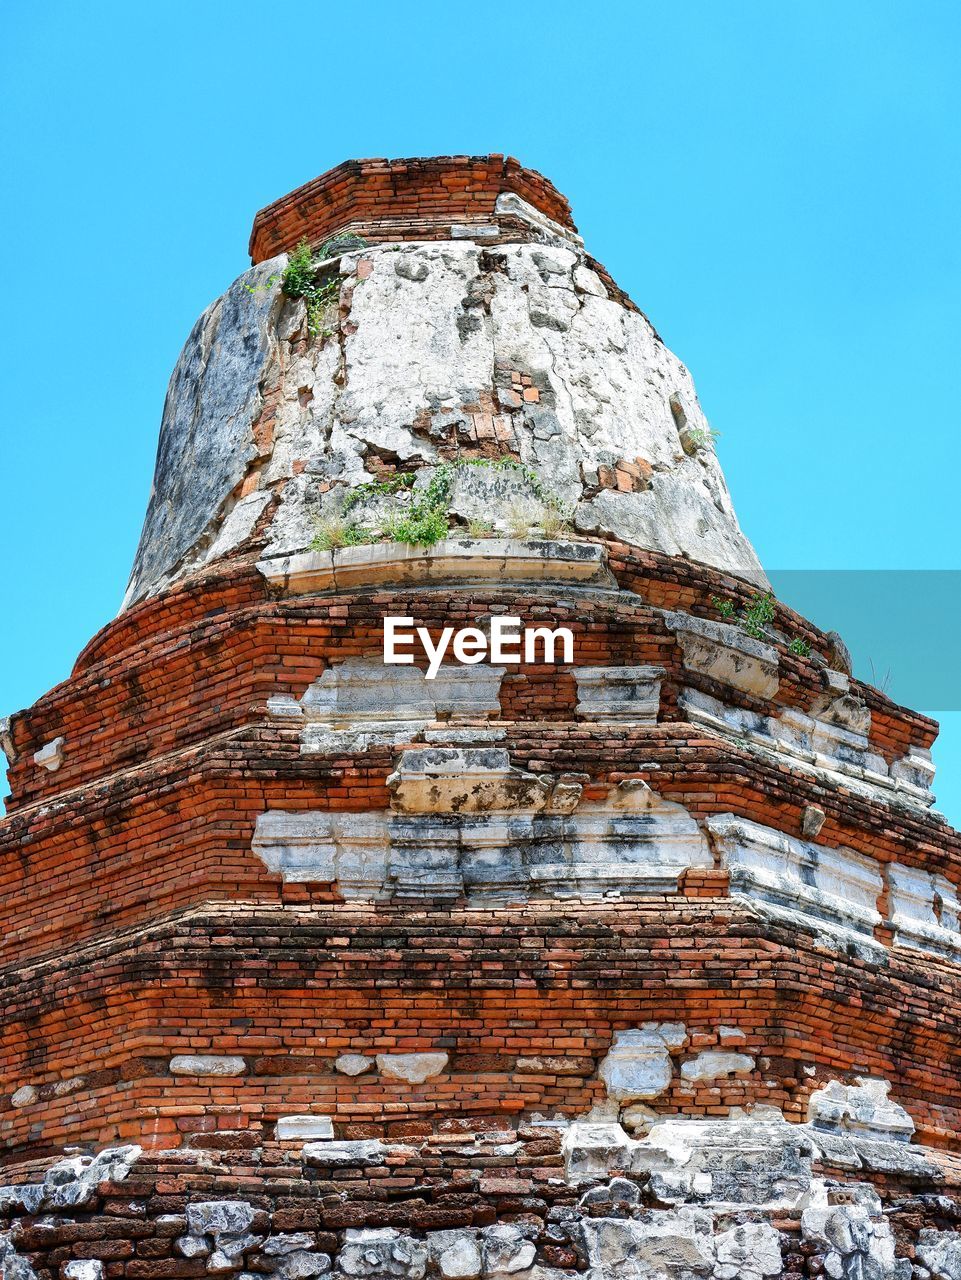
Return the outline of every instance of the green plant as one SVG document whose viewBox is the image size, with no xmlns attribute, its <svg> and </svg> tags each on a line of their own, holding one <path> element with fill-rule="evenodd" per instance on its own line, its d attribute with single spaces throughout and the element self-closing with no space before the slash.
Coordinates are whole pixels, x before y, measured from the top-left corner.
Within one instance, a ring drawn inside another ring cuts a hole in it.
<svg viewBox="0 0 961 1280">
<path fill-rule="evenodd" d="M 527 536 L 533 526 L 545 520 L 557 522 L 565 519 L 558 503 L 545 493 L 538 474 L 511 457 L 494 459 L 460 459 L 442 463 L 435 468 L 428 482 L 420 489 L 415 488 L 416 472 L 399 473 L 383 481 L 370 481 L 351 490 L 344 499 L 338 537 L 346 537 L 345 529 L 354 528 L 357 541 L 371 541 L 375 533 L 348 524 L 344 518 L 353 507 L 367 498 L 393 495 L 402 490 L 411 490 L 409 503 L 405 510 L 396 513 L 385 523 L 383 535 L 394 541 L 412 545 L 433 546 L 449 533 L 448 506 L 457 472 L 466 467 L 482 467 L 499 470 L 514 470 L 524 477 L 536 500 L 514 505 L 525 507 L 523 519 L 518 516 L 514 536 Z M 493 533 L 493 526 L 484 520 L 468 524 L 473 537 Z M 342 541 L 335 545 L 352 545 Z"/>
<path fill-rule="evenodd" d="M 543 512 L 539 523 L 543 534 L 549 538 L 554 538 L 565 532 L 569 532 L 572 527 L 572 514 L 566 510 L 553 498 L 549 498 L 544 504 Z"/>
<path fill-rule="evenodd" d="M 767 624 L 773 620 L 776 614 L 776 603 L 772 592 L 755 594 L 741 614 L 740 626 L 746 633 L 756 638 L 762 638 Z"/>
<path fill-rule="evenodd" d="M 746 606 L 739 609 L 733 601 L 712 596 L 710 601 L 726 621 L 735 621 L 742 630 L 757 639 L 764 636 L 767 624 L 773 620 L 776 614 L 776 602 L 772 592 L 755 593 Z"/>
<path fill-rule="evenodd" d="M 396 474 L 386 480 L 367 482 L 357 486 L 349 491 L 344 500 L 343 509 L 345 513 L 358 503 L 372 497 L 389 496 L 405 488 L 412 488 L 416 477 L 415 472 L 405 472 Z"/>
<path fill-rule="evenodd" d="M 809 644 L 800 637 L 795 637 L 791 642 L 789 646 L 789 651 L 793 654 L 800 657 L 809 657 L 811 652 L 811 648 Z"/>
<path fill-rule="evenodd" d="M 410 545 L 431 547 L 448 535 L 449 525 L 444 509 L 428 507 L 422 504 L 412 504 L 410 510 L 403 515 L 395 518 L 387 524 L 385 531 L 392 540 Z"/>
<path fill-rule="evenodd" d="M 304 297 L 312 289 L 314 282 L 314 260 L 308 241 L 304 237 L 290 254 L 282 278 L 283 290 L 289 297 Z"/>
<path fill-rule="evenodd" d="M 321 328 L 326 309 L 338 301 L 340 290 L 340 278 L 336 275 L 318 281 L 315 259 L 306 238 L 301 240 L 296 248 L 290 255 L 282 277 L 282 289 L 286 296 L 294 298 L 303 298 L 306 305 L 308 332 L 315 337 L 322 333 L 326 336 L 332 331 Z"/>
<path fill-rule="evenodd" d="M 493 470 L 511 470 L 517 472 L 527 483 L 534 497 L 544 499 L 545 493 L 542 482 L 538 474 L 532 469 L 510 457 L 502 457 L 497 459 L 479 458 L 457 460 L 451 463 L 443 464 L 455 471 L 460 468 L 467 467 L 481 467 Z"/>
<path fill-rule="evenodd" d="M 688 427 L 685 432 L 687 438 L 694 447 L 698 449 L 707 447 L 709 445 L 714 445 L 721 435 L 721 433 L 709 427 Z"/>
<path fill-rule="evenodd" d="M 374 534 L 345 519 L 342 513 L 319 518 L 315 523 L 316 533 L 310 545 L 311 549 L 317 551 L 329 551 L 348 546 L 362 545 L 374 541 Z"/>
<path fill-rule="evenodd" d="M 711 602 L 725 620 L 733 619 L 736 615 L 737 611 L 736 607 L 733 601 L 712 595 Z"/>
<path fill-rule="evenodd" d="M 495 526 L 490 522 L 478 517 L 473 517 L 467 521 L 467 527 L 469 535 L 476 538 L 491 536 L 495 531 Z"/>
<path fill-rule="evenodd" d="M 541 508 L 524 499 L 515 499 L 509 504 L 505 514 L 505 521 L 509 536 L 518 539 L 525 539 L 529 537 L 533 527 L 540 524 Z"/>
</svg>

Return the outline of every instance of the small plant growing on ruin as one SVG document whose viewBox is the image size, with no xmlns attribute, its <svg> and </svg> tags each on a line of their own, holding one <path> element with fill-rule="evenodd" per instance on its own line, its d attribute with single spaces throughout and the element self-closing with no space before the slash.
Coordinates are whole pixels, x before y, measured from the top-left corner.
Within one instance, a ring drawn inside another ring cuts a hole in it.
<svg viewBox="0 0 961 1280">
<path fill-rule="evenodd" d="M 439 508 L 432 508 L 416 503 L 407 513 L 388 522 L 385 531 L 392 540 L 410 545 L 430 547 L 445 538 L 449 531 L 449 523 L 445 511 Z"/>
<path fill-rule="evenodd" d="M 711 601 L 712 605 L 717 609 L 723 619 L 728 620 L 733 620 L 736 616 L 737 612 L 737 608 L 734 602 L 728 599 L 724 599 L 712 594 Z"/>
<path fill-rule="evenodd" d="M 538 473 L 509 457 L 493 459 L 460 459 L 442 463 L 435 468 L 427 484 L 419 489 L 415 486 L 416 472 L 405 472 L 357 486 L 345 496 L 339 525 L 331 535 L 341 541 L 329 542 L 330 532 L 318 535 L 325 544 L 317 549 L 355 544 L 341 539 L 352 537 L 355 541 L 371 541 L 378 535 L 346 520 L 347 513 L 359 503 L 369 498 L 394 495 L 404 490 L 410 491 L 407 508 L 393 515 L 384 525 L 383 536 L 408 545 L 432 546 L 449 534 L 448 505 L 457 473 L 465 467 L 481 467 L 498 470 L 513 470 L 522 475 L 535 498 L 515 502 L 509 520 L 512 536 L 527 537 L 536 525 L 552 536 L 567 526 L 568 518 L 556 499 L 546 494 Z M 470 522 L 468 526 L 472 536 L 488 536 L 495 531 L 492 523 L 482 520 Z M 301 270 L 304 257 L 300 255 L 297 270 Z"/>
<path fill-rule="evenodd" d="M 306 305 L 308 333 L 313 337 L 320 335 L 328 336 L 331 331 L 323 328 L 323 319 L 327 308 L 337 303 L 340 292 L 340 278 L 336 275 L 318 281 L 315 259 L 308 242 L 304 237 L 290 255 L 281 280 L 283 292 L 287 297 L 304 299 Z"/>
<path fill-rule="evenodd" d="M 330 551 L 345 547 L 365 544 L 374 540 L 373 534 L 348 521 L 342 513 L 319 518 L 315 523 L 315 535 L 310 545 L 311 550 L 320 551 Z"/>
<path fill-rule="evenodd" d="M 572 528 L 572 514 L 563 508 L 556 499 L 548 498 L 545 502 L 539 523 L 544 536 L 548 538 L 555 538 L 564 533 L 570 532 Z"/>
<path fill-rule="evenodd" d="M 416 477 L 414 472 L 405 472 L 394 475 L 383 481 L 372 481 L 357 486 L 349 491 L 344 500 L 343 509 L 345 513 L 360 502 L 367 499 L 393 495 L 403 489 L 408 489 L 412 487 Z"/>
<path fill-rule="evenodd" d="M 709 427 L 686 427 L 685 432 L 687 439 L 696 449 L 700 449 L 715 445 L 721 437 L 721 433 Z"/>
<path fill-rule="evenodd" d="M 791 642 L 789 646 L 789 651 L 796 656 L 807 658 L 811 653 L 811 647 L 802 637 L 795 637 Z"/>
<path fill-rule="evenodd" d="M 882 674 L 876 667 L 872 657 L 868 659 L 871 670 L 871 683 L 880 693 L 887 694 L 891 681 L 892 676 L 890 669 L 886 669 Z"/>
<path fill-rule="evenodd" d="M 772 592 L 755 594 L 742 612 L 740 623 L 743 630 L 748 634 L 756 638 L 761 638 L 764 634 L 767 624 L 773 620 L 776 614 L 776 602 Z"/>
<path fill-rule="evenodd" d="M 776 602 L 772 592 L 755 593 L 746 606 L 739 609 L 733 601 L 715 596 L 711 596 L 711 602 L 724 620 L 734 622 L 748 635 L 760 639 L 765 635 L 767 624 L 773 620 L 776 614 Z"/>
<path fill-rule="evenodd" d="M 477 517 L 468 520 L 467 525 L 468 532 L 471 537 L 479 538 L 492 536 L 495 532 L 495 527 L 492 522 Z"/>
<path fill-rule="evenodd" d="M 540 525 L 543 508 L 522 499 L 510 503 L 505 514 L 505 520 L 507 531 L 510 537 L 518 539 L 525 539 L 529 537 L 534 527 Z"/>
</svg>

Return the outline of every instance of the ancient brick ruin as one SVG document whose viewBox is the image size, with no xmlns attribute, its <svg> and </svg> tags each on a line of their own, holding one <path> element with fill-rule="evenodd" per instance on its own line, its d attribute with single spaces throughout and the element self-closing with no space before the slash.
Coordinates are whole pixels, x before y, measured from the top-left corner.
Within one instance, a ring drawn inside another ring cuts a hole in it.
<svg viewBox="0 0 961 1280">
<path fill-rule="evenodd" d="M 579 240 L 566 200 L 542 177 L 501 156 L 345 163 L 256 215 L 249 270 L 197 320 L 170 383 L 149 510 L 123 610 L 82 652 L 69 679 L 2 725 L 11 791 L 1 829 L 3 921 L 0 1268 L 12 1280 L 368 1277 L 551 1280 L 961 1277 L 959 1002 L 961 839 L 932 808 L 930 748 L 938 726 L 854 679 L 843 643 L 767 597 L 763 570 L 738 524 L 689 373 Z M 386 616 L 489 636 L 493 617 L 573 634 L 574 660 L 460 663 L 384 665 Z M 317 292 L 296 297 L 281 277 L 302 238 L 313 248 Z M 414 544 L 402 531 L 424 511 L 447 522 L 447 536 Z"/>
</svg>

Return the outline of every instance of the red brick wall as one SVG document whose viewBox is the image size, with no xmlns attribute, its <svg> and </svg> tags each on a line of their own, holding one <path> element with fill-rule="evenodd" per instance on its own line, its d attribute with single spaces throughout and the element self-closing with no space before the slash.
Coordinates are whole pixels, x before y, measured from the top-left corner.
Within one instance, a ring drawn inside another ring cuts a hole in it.
<svg viewBox="0 0 961 1280">
<path fill-rule="evenodd" d="M 418 158 L 397 160 L 375 159 L 347 161 L 264 208 L 256 215 L 250 239 L 250 254 L 254 264 L 294 248 L 303 237 L 314 246 L 348 226 L 362 233 L 376 228 L 376 239 L 388 239 L 396 237 L 414 239 L 449 238 L 451 223 L 492 222 L 497 195 L 504 191 L 515 193 L 548 217 L 570 229 L 575 230 L 568 201 L 546 178 L 510 157 L 491 155 Z"/>
<path fill-rule="evenodd" d="M 280 887 L 249 848 L 257 816 L 269 808 L 358 812 L 387 807 L 386 779 L 394 766 L 394 748 L 374 748 L 360 756 L 301 757 L 296 730 L 252 726 L 234 736 L 192 748 L 72 794 L 54 806 L 33 806 L 9 818 L 0 837 L 0 898 L 4 903 L 4 929 L 0 939 L 0 964 L 46 955 L 77 941 L 107 936 L 113 929 L 157 919 L 169 911 L 214 900 L 277 901 Z M 847 845 L 882 862 L 894 860 L 959 877 L 961 835 L 928 817 L 860 799 L 840 786 L 829 794 L 802 776 L 678 723 L 646 729 L 542 723 L 509 726 L 506 742 L 515 765 L 536 772 L 583 772 L 596 781 L 598 799 L 622 777 L 644 777 L 664 796 L 700 815 L 729 811 L 798 836 L 804 804 L 816 802 L 828 813 L 818 841 L 828 845 Z"/>
<path fill-rule="evenodd" d="M 743 583 L 698 565 L 677 569 L 666 558 L 611 544 L 611 566 L 623 587 L 641 598 L 594 605 L 589 614 L 574 605 L 548 604 L 544 596 L 486 587 L 415 592 L 316 596 L 275 600 L 252 565 L 213 572 L 135 607 L 109 624 L 82 652 L 72 676 L 14 719 L 14 735 L 19 758 L 10 772 L 10 812 L 123 768 L 135 766 L 262 720 L 267 697 L 280 692 L 299 696 L 330 662 L 382 652 L 382 619 L 386 614 L 412 612 L 435 633 L 446 625 L 465 625 L 489 613 L 518 613 L 530 623 L 570 626 L 575 636 L 576 666 L 658 664 L 666 669 L 660 718 L 675 719 L 678 686 L 689 684 L 751 710 L 771 712 L 771 705 L 723 689 L 683 667 L 679 647 L 655 608 L 681 609 L 713 618 L 712 594 L 743 601 L 750 593 Z M 504 720 L 570 720 L 576 699 L 573 678 L 559 667 L 511 668 L 502 688 L 501 715 Z M 890 761 L 913 745 L 929 746 L 938 730 L 935 721 L 894 704 L 877 691 L 854 682 L 872 710 L 871 745 Z M 779 703 L 807 710 L 823 692 L 818 667 L 782 648 Z M 63 766 L 53 774 L 33 764 L 33 753 L 59 734 L 66 738 Z M 791 610 L 780 608 L 777 623 L 786 634 L 804 636 L 814 648 L 823 647 L 823 637 Z"/>
<path fill-rule="evenodd" d="M 233 1112 L 230 1130 L 247 1129 L 255 1146 L 278 1115 L 312 1111 L 334 1115 L 340 1136 L 397 1136 L 410 1120 L 431 1131 L 444 1121 L 560 1112 L 578 1116 L 606 1095 L 595 1073 L 616 1031 L 651 1021 L 684 1021 L 692 1039 L 676 1060 L 719 1046 L 718 1026 L 736 1027 L 746 1038 L 725 1046 L 755 1057 L 755 1069 L 746 1076 L 688 1086 L 678 1075 L 652 1108 L 707 1116 L 758 1100 L 782 1106 L 791 1120 L 802 1121 L 810 1092 L 830 1078 L 877 1075 L 896 1080 L 896 1099 L 910 1110 L 926 1143 L 955 1143 L 961 1116 L 961 1094 L 954 1031 L 960 1010 L 955 968 L 899 952 L 884 970 L 817 947 L 809 936 L 758 919 L 747 906 L 722 899 L 653 898 L 635 902 L 442 909 L 345 905 L 284 910 L 237 906 L 181 916 L 16 975 L 5 983 L 0 1031 L 0 1131 L 5 1145 L 40 1151 L 67 1138 L 109 1143 L 121 1138 L 172 1146 L 216 1125 L 200 1118 Z M 444 1073 L 416 1087 L 372 1074 L 349 1078 L 332 1070 L 340 1053 L 439 1051 L 451 1055 Z M 233 1054 L 245 1058 L 245 1075 L 227 1079 L 170 1076 L 169 1058 L 178 1053 Z M 13 1109 L 8 1092 L 26 1082 L 41 1090 L 38 1103 Z M 518 1066 L 519 1057 L 563 1058 L 564 1068 Z"/>
</svg>

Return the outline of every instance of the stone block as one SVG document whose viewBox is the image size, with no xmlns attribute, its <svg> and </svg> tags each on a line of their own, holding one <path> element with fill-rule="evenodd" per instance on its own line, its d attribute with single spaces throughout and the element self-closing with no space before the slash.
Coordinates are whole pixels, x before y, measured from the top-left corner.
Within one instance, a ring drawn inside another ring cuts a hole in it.
<svg viewBox="0 0 961 1280">
<path fill-rule="evenodd" d="M 12 717 L 8 715 L 0 716 L 0 749 L 6 758 L 8 765 L 12 766 L 17 761 L 17 753 L 14 741 L 12 725 Z"/>
<path fill-rule="evenodd" d="M 662 1034 L 657 1024 L 650 1024 L 642 1028 L 616 1032 L 609 1052 L 600 1065 L 598 1073 L 605 1084 L 609 1097 L 623 1102 L 656 1098 L 668 1088 L 673 1074 L 669 1043 Z"/>
<path fill-rule="evenodd" d="M 321 1141 L 305 1144 L 302 1153 L 302 1160 L 307 1164 L 313 1166 L 328 1166 L 337 1168 L 351 1166 L 374 1166 L 383 1164 L 386 1157 L 386 1148 L 378 1139 L 363 1139 L 355 1141 Z"/>
<path fill-rule="evenodd" d="M 607 800 L 583 804 L 581 776 L 533 774 L 514 769 L 503 747 L 465 746 L 413 748 L 402 753 L 390 782 L 400 812 L 358 814 L 270 811 L 257 819 L 252 849 L 267 865 L 290 882 L 336 883 L 345 897 L 372 900 L 396 897 L 526 896 L 530 891 L 565 896 L 624 889 L 676 890 L 679 875 L 687 866 L 712 867 L 714 858 L 697 823 L 681 805 L 661 799 L 643 781 L 622 781 Z"/>
<path fill-rule="evenodd" d="M 635 1219 L 585 1219 L 582 1227 L 588 1259 L 594 1275 L 606 1277 L 658 1277 L 664 1280 L 684 1280 L 688 1277 L 712 1275 L 715 1262 L 712 1215 L 696 1209 L 682 1208 L 674 1211 L 650 1211 Z"/>
<path fill-rule="evenodd" d="M 105 1272 L 103 1262 L 95 1259 L 87 1259 L 83 1260 L 74 1260 L 67 1262 L 63 1265 L 62 1274 L 65 1280 L 103 1280 Z"/>
<path fill-rule="evenodd" d="M 342 1054 L 335 1060 L 334 1069 L 343 1074 L 350 1076 L 356 1076 L 372 1070 L 376 1064 L 374 1058 L 359 1054 Z"/>
<path fill-rule="evenodd" d="M 230 1055 L 204 1055 L 183 1054 L 172 1057 L 168 1068 L 173 1075 L 184 1075 L 227 1077 L 243 1075 L 246 1070 L 246 1063 L 242 1057 Z"/>
<path fill-rule="evenodd" d="M 954 959 L 961 955 L 961 904 L 954 884 L 938 873 L 891 862 L 885 869 L 889 890 L 889 920 L 894 932 L 895 944 Z"/>
<path fill-rule="evenodd" d="M 443 1280 L 479 1280 L 483 1266 L 480 1248 L 474 1234 L 466 1232 L 443 1232 L 444 1237 L 451 1237 L 437 1257 L 437 1266 Z"/>
<path fill-rule="evenodd" d="M 520 1226 L 509 1224 L 500 1224 L 482 1229 L 484 1272 L 486 1276 L 497 1277 L 511 1275 L 528 1270 L 535 1262 L 536 1252 L 534 1244 L 528 1239 Z"/>
<path fill-rule="evenodd" d="M 63 762 L 65 740 L 63 736 L 58 736 L 46 744 L 33 755 L 34 763 L 51 772 L 58 771 Z"/>
<path fill-rule="evenodd" d="M 754 1069 L 755 1063 L 754 1059 L 748 1055 L 721 1051 L 705 1051 L 681 1064 L 681 1075 L 685 1080 L 697 1082 L 715 1080 L 733 1075 L 748 1074 Z"/>
<path fill-rule="evenodd" d="M 426 1053 L 392 1054 L 377 1054 L 377 1067 L 381 1074 L 391 1079 L 401 1080 L 411 1084 L 419 1084 L 442 1073 L 447 1065 L 449 1056 L 447 1053 L 426 1052 Z"/>
<path fill-rule="evenodd" d="M 333 552 L 304 552 L 260 560 L 256 567 L 268 582 L 291 594 L 373 587 L 392 584 L 399 586 L 516 583 L 584 586 L 615 591 L 616 583 L 606 566 L 606 552 L 600 544 L 549 539 L 447 538 L 430 547 L 384 542 L 343 548 Z"/>
<path fill-rule="evenodd" d="M 642 724 L 656 724 L 660 702 L 660 683 L 665 673 L 664 668 L 655 666 L 635 666 L 631 667 L 576 667 L 573 672 L 577 685 L 578 698 L 576 715 L 588 719 L 612 720 Z"/>
<path fill-rule="evenodd" d="M 261 1252 L 268 1256 L 281 1256 L 311 1249 L 315 1242 L 314 1234 L 310 1232 L 297 1232 L 293 1233 L 281 1233 L 272 1236 L 266 1240 L 261 1248 Z"/>
<path fill-rule="evenodd" d="M 306 754 L 365 749 L 371 745 L 408 742 L 433 721 L 446 716 L 485 716 L 500 710 L 499 691 L 505 668 L 491 665 L 461 666 L 452 663 L 442 664 L 433 680 L 426 680 L 422 671 L 415 667 L 385 665 L 380 659 L 348 659 L 327 669 L 307 690 L 298 704 L 292 699 L 275 699 L 270 706 L 273 714 L 287 718 L 302 717 L 301 752 Z"/>
<path fill-rule="evenodd" d="M 715 1280 L 751 1280 L 782 1275 L 782 1259 L 778 1232 L 770 1223 L 750 1223 L 733 1227 L 717 1234 L 715 1242 L 717 1264 L 714 1273 Z"/>
<path fill-rule="evenodd" d="M 310 1115 L 292 1115 L 278 1118 L 275 1127 L 275 1138 L 281 1141 L 299 1139 L 313 1140 L 318 1139 L 332 1139 L 334 1135 L 332 1119 L 328 1116 Z"/>
<path fill-rule="evenodd" d="M 730 871 L 732 892 L 742 893 L 781 912 L 796 922 L 804 921 L 826 935 L 837 937 L 840 941 L 862 939 L 867 946 L 877 948 L 873 935 L 875 927 L 882 920 L 876 904 L 884 885 L 878 864 L 871 858 L 844 847 L 836 849 L 799 840 L 773 829 L 729 814 L 711 815 L 705 822 L 720 850 L 722 865 Z"/>
<path fill-rule="evenodd" d="M 551 791 L 551 785 L 538 776 L 512 767 L 507 749 L 496 747 L 468 748 L 445 748 L 425 747 L 402 751 L 396 770 L 386 779 L 393 810 L 404 814 L 435 813 L 473 814 L 524 810 L 536 812 L 546 807 Z"/>
<path fill-rule="evenodd" d="M 488 240 L 496 238 L 501 234 L 500 227 L 496 224 L 452 224 L 450 230 L 451 238 L 455 240 Z"/>
<path fill-rule="evenodd" d="M 603 1177 L 614 1171 L 631 1172 L 635 1165 L 635 1154 L 641 1144 L 630 1137 L 617 1121 L 600 1121 L 585 1120 L 574 1122 L 565 1130 L 562 1145 L 567 1180 L 574 1184 Z"/>
<path fill-rule="evenodd" d="M 338 1258 L 338 1270 L 348 1277 L 390 1277 L 399 1280 L 425 1280 L 429 1256 L 427 1245 L 393 1228 L 348 1229 L 345 1233 L 344 1243 Z"/>
<path fill-rule="evenodd" d="M 846 1133 L 873 1140 L 908 1142 L 915 1129 L 913 1120 L 905 1109 L 889 1099 L 890 1083 L 884 1079 L 858 1078 L 856 1085 L 846 1085 L 832 1080 L 826 1087 L 811 1094 L 808 1104 L 808 1120 L 815 1128 Z"/>
<path fill-rule="evenodd" d="M 916 1248 L 916 1256 L 936 1280 L 961 1280 L 961 1232 L 925 1228 L 920 1231 Z"/>
<path fill-rule="evenodd" d="M 682 653 L 682 660 L 685 667 L 713 680 L 765 701 L 775 698 L 779 687 L 779 662 L 777 650 L 773 646 L 746 634 L 736 626 L 677 612 L 668 612 L 664 615 L 667 626 L 676 634 Z"/>
<path fill-rule="evenodd" d="M 188 1205 L 186 1211 L 187 1223 L 190 1234 L 197 1236 L 211 1235 L 218 1241 L 223 1235 L 240 1236 L 246 1235 L 253 1221 L 254 1209 L 244 1201 L 226 1200 L 200 1202 Z"/>
<path fill-rule="evenodd" d="M 592 1074 L 594 1067 L 594 1059 L 589 1057 L 567 1056 L 533 1056 L 517 1058 L 515 1070 L 519 1073 L 586 1076 Z"/>
<path fill-rule="evenodd" d="M 281 1280 L 308 1280 L 331 1270 L 331 1258 L 325 1253 L 306 1250 L 294 1250 L 282 1256 L 276 1266 L 274 1274 Z"/>
<path fill-rule="evenodd" d="M 808 839 L 815 839 L 823 826 L 826 816 L 824 810 L 817 806 L 811 805 L 806 805 L 802 813 L 801 830 L 804 837 Z"/>
</svg>

